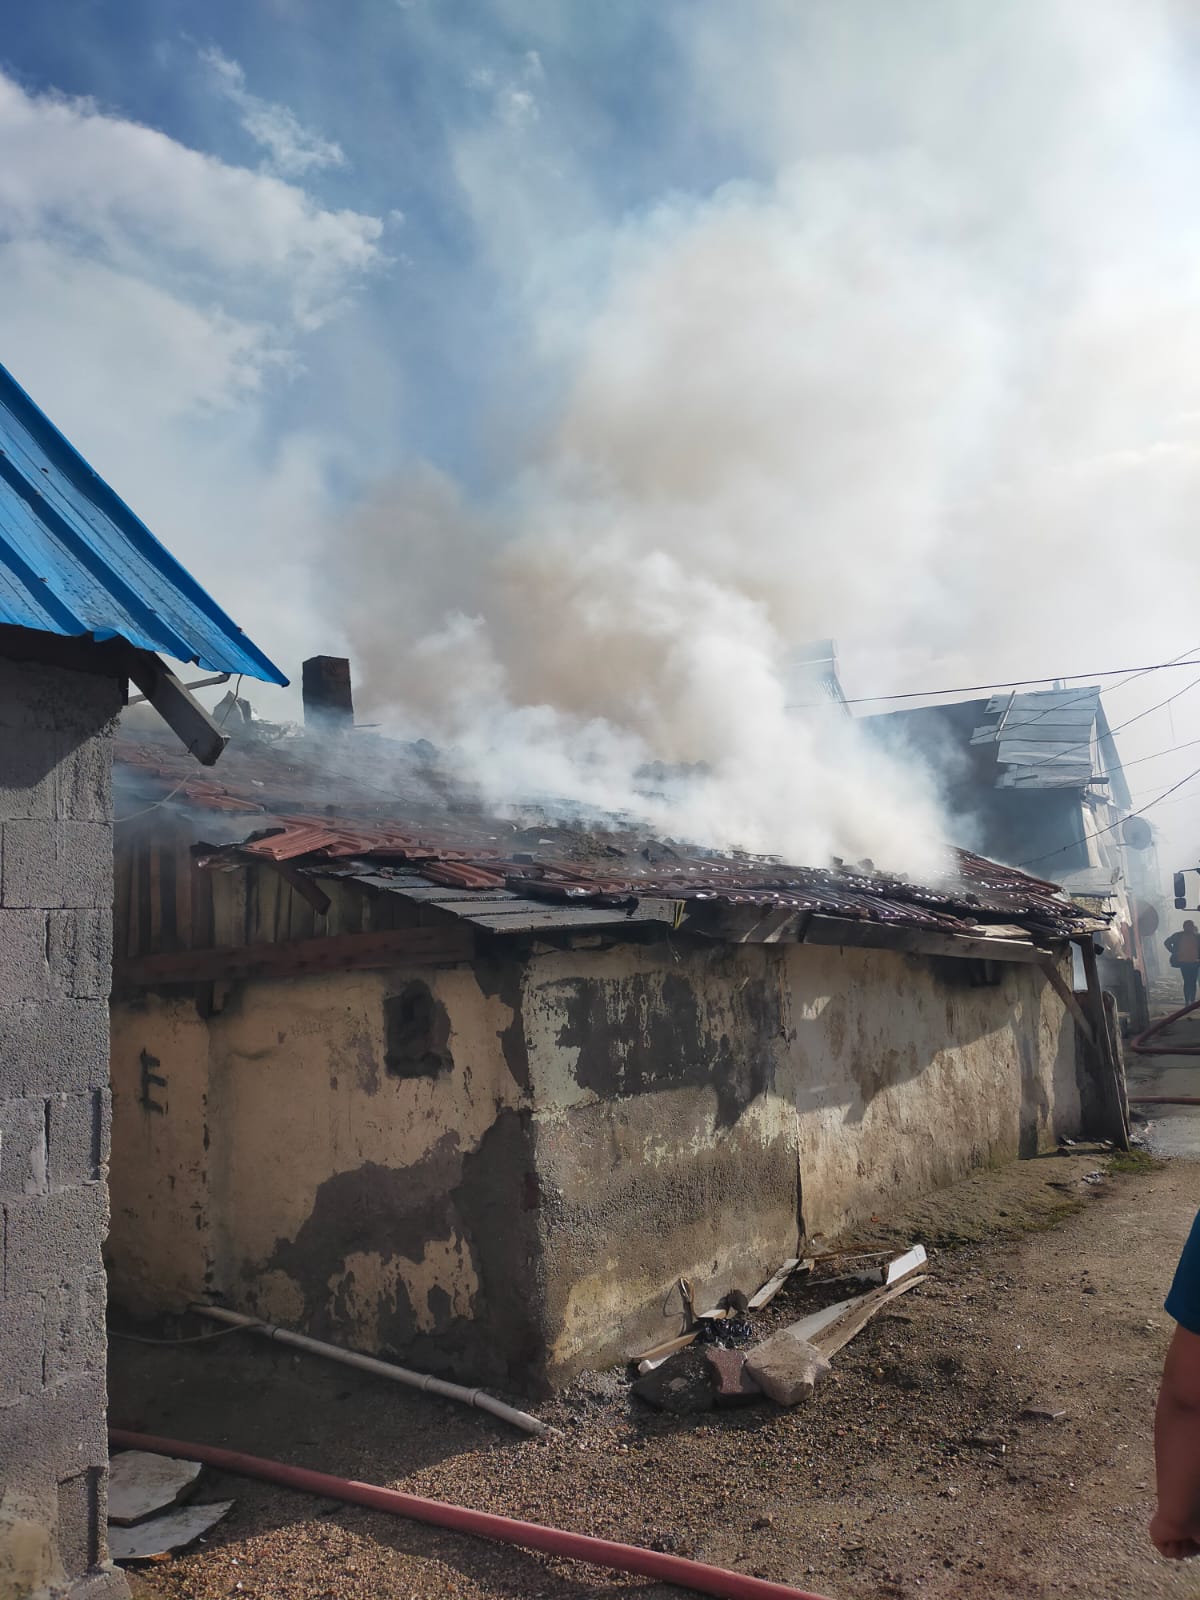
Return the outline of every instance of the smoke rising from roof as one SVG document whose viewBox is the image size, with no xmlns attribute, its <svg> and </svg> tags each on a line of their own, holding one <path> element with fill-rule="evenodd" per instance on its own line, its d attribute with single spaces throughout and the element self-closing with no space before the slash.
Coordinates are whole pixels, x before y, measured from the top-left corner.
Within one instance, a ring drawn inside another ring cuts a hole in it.
<svg viewBox="0 0 1200 1600">
<path fill-rule="evenodd" d="M 424 465 L 383 486 L 350 522 L 333 590 L 362 680 L 362 707 L 451 746 L 494 801 L 557 793 L 598 808 L 647 810 L 633 774 L 647 761 L 707 763 L 708 773 L 649 806 L 660 828 L 818 863 L 835 854 L 933 872 L 945 830 L 932 777 L 869 749 L 846 720 L 789 713 L 788 653 L 818 635 L 858 641 L 880 659 L 936 655 L 946 669 L 984 659 L 993 673 L 1027 665 L 1031 642 L 1088 645 L 1118 569 L 1125 605 L 1149 604 L 1174 582 L 1194 542 L 1200 328 L 1193 231 L 1173 221 L 1190 209 L 1200 145 L 1180 79 L 1186 14 L 1156 0 L 1019 0 L 986 16 L 969 0 L 933 0 L 919 9 L 762 3 L 750 28 L 743 8 L 701 7 L 685 42 L 694 102 L 755 177 L 663 200 L 607 230 L 577 223 L 560 238 L 554 201 L 516 160 L 507 178 L 522 206 L 479 201 L 477 225 L 491 233 L 506 294 L 527 325 L 527 367 L 511 379 L 538 399 L 500 490 L 465 489 Z"/>
</svg>

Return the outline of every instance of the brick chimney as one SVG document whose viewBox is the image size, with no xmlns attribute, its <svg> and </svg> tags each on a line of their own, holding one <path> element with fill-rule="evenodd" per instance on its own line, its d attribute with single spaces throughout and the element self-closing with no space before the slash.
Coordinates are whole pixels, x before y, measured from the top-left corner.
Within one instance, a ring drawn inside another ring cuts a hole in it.
<svg viewBox="0 0 1200 1600">
<path fill-rule="evenodd" d="M 346 732 L 354 727 L 354 713 L 349 659 L 328 656 L 315 656 L 304 661 L 302 668 L 302 693 L 305 725 L 308 730 L 327 732 Z"/>
</svg>

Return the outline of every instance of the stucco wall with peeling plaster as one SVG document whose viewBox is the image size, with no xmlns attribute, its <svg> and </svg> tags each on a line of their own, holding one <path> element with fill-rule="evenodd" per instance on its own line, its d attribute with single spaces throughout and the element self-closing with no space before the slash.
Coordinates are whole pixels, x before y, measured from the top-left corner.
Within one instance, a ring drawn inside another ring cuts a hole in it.
<svg viewBox="0 0 1200 1600">
<path fill-rule="evenodd" d="M 828 1234 L 983 1163 L 1033 1151 L 1080 1124 L 1072 1025 L 1036 968 L 1006 966 L 997 985 L 971 986 L 971 965 L 873 950 L 673 943 L 541 953 L 523 961 L 234 985 L 207 1021 L 191 999 L 149 995 L 114 1008 L 113 1296 L 135 1312 L 177 1308 L 208 1291 L 239 1308 L 357 1348 L 388 1351 L 432 1370 L 534 1387 L 674 1332 L 672 1286 L 686 1274 L 706 1304 L 733 1287 L 751 1290 L 810 1232 Z M 448 1020 L 450 1064 L 434 1077 L 394 1078 L 385 1066 L 384 1001 L 413 977 L 428 984 Z"/>
</svg>

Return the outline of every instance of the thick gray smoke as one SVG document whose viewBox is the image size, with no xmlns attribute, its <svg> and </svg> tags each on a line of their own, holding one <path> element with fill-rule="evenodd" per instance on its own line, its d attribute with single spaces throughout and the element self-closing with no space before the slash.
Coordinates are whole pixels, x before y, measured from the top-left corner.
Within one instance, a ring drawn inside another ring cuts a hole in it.
<svg viewBox="0 0 1200 1600">
<path fill-rule="evenodd" d="M 1064 656 L 1112 655 L 1098 616 L 1153 603 L 1192 570 L 1200 405 L 1200 300 L 1193 209 L 1200 141 L 1181 79 L 1189 15 L 1157 0 L 1026 0 L 982 10 L 971 0 L 892 8 L 849 0 L 830 6 L 761 3 L 687 8 L 688 100 L 758 176 L 699 195 L 675 195 L 607 230 L 566 217 L 536 163 L 499 150 L 491 170 L 476 147 L 461 152 L 478 218 L 536 354 L 522 378 L 544 396 L 544 422 L 514 450 L 504 492 L 474 497 L 426 467 L 385 484 L 349 525 L 337 601 L 374 711 L 451 746 L 495 801 L 555 793 L 598 807 L 645 810 L 632 775 L 647 760 L 709 763 L 708 775 L 671 796 L 652 820 L 673 832 L 817 862 L 834 854 L 935 871 L 945 833 L 931 777 L 880 757 L 843 720 L 792 714 L 786 664 L 792 649 L 826 635 L 897 684 L 921 660 L 923 677 L 1055 669 Z M 1149 635 L 1132 650 L 1165 654 L 1188 646 Z"/>
</svg>

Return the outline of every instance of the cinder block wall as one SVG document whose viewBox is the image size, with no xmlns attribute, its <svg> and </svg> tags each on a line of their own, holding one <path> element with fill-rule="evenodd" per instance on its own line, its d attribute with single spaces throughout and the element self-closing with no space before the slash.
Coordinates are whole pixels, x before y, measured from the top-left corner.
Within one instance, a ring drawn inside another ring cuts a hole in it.
<svg viewBox="0 0 1200 1600">
<path fill-rule="evenodd" d="M 0 659 L 0 1600 L 40 1595 L 107 1600 L 128 1594 L 123 1577 L 108 1564 L 105 1540 L 106 1433 L 105 1280 L 100 1251 L 107 1224 L 107 1170 L 110 1114 L 107 997 L 110 989 L 112 872 L 111 731 L 121 701 L 119 684 L 108 678 Z"/>
</svg>

